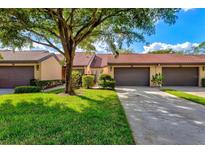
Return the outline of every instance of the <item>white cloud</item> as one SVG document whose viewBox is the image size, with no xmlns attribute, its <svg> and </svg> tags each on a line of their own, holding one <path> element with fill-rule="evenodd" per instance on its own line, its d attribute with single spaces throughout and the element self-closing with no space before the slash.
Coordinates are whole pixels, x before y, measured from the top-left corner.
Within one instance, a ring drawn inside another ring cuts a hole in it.
<svg viewBox="0 0 205 154">
<path fill-rule="evenodd" d="M 172 50 L 176 51 L 189 51 L 193 49 L 195 47 L 199 45 L 198 43 L 194 43 L 186 42 L 179 44 L 170 44 L 159 42 L 155 42 L 147 46 L 142 47 L 144 48 L 144 52 L 146 53 L 147 52 L 158 50 L 174 49 Z"/>
<path fill-rule="evenodd" d="M 183 8 L 181 9 L 185 12 L 192 10 L 194 8 Z"/>
<path fill-rule="evenodd" d="M 24 46 L 19 50 L 44 50 L 52 52 L 57 52 L 53 50 L 55 49 L 52 49 L 43 45 L 35 43 L 33 43 L 33 47 L 31 48 L 28 46 Z M 12 48 L 6 47 L 1 47 L 1 42 L 0 45 L 0 50 L 14 50 Z M 15 49 L 17 51 L 20 49 Z"/>
</svg>

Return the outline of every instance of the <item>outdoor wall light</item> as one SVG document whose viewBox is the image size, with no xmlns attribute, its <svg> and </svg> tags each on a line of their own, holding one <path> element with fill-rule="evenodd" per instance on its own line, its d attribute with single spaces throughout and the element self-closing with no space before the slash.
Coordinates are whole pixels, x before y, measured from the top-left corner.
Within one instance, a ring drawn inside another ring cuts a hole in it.
<svg viewBox="0 0 205 154">
<path fill-rule="evenodd" d="M 203 65 L 202 70 L 205 71 L 205 66 L 204 67 Z"/>
<path fill-rule="evenodd" d="M 110 73 L 112 71 L 112 67 L 110 67 Z"/>
<path fill-rule="evenodd" d="M 36 70 L 39 71 L 39 65 L 36 65 Z"/>
</svg>

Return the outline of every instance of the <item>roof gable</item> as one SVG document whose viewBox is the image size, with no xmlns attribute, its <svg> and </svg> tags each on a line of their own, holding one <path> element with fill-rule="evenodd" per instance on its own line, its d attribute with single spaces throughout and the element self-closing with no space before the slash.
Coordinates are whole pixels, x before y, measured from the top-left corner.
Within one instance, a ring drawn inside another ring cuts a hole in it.
<svg viewBox="0 0 205 154">
<path fill-rule="evenodd" d="M 41 51 L 37 50 L 39 51 L 14 51 L 16 52 L 12 51 L 0 51 L 0 53 L 3 58 L 4 59 L 0 59 L 0 63 L 9 62 L 40 62 L 47 59 L 48 58 L 54 55 L 55 54 L 50 53 L 47 51 Z"/>
<path fill-rule="evenodd" d="M 88 66 L 92 61 L 95 55 L 96 54 L 91 53 L 81 52 L 76 52 L 75 55 L 73 63 L 74 68 L 75 67 Z M 56 55 L 60 61 L 63 61 L 64 60 L 64 56 L 60 54 L 56 54 Z"/>
</svg>

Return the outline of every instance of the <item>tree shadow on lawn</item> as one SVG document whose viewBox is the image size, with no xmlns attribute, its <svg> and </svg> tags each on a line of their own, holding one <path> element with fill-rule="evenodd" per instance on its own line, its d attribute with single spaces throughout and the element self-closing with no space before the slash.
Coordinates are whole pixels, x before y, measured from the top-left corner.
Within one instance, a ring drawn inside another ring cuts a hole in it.
<svg viewBox="0 0 205 154">
<path fill-rule="evenodd" d="M 12 99 L 7 99 L 0 104 L 0 144 L 133 144 L 133 142 L 130 131 L 127 125 L 126 120 L 122 118 L 121 112 L 116 111 L 122 108 L 106 108 L 107 104 L 109 104 L 109 100 L 103 96 L 99 99 L 94 99 L 84 96 L 76 96 L 86 102 L 86 104 L 80 103 L 81 113 L 72 106 L 78 105 L 74 103 L 71 105 L 69 105 L 60 101 L 52 104 L 50 102 L 54 101 L 53 98 L 46 98 L 46 99 L 39 97 L 14 103 Z"/>
</svg>

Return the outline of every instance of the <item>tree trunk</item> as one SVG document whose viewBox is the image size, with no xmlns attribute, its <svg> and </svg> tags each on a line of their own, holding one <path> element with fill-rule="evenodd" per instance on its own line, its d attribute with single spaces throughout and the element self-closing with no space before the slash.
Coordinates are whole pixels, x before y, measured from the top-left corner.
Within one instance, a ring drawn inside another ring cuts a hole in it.
<svg viewBox="0 0 205 154">
<path fill-rule="evenodd" d="M 69 55 L 72 57 L 66 58 L 66 68 L 65 72 L 66 70 L 65 75 L 65 93 L 71 95 L 75 95 L 75 93 L 72 86 L 72 73 L 73 59 L 74 57 L 71 55 L 73 54 Z"/>
</svg>

